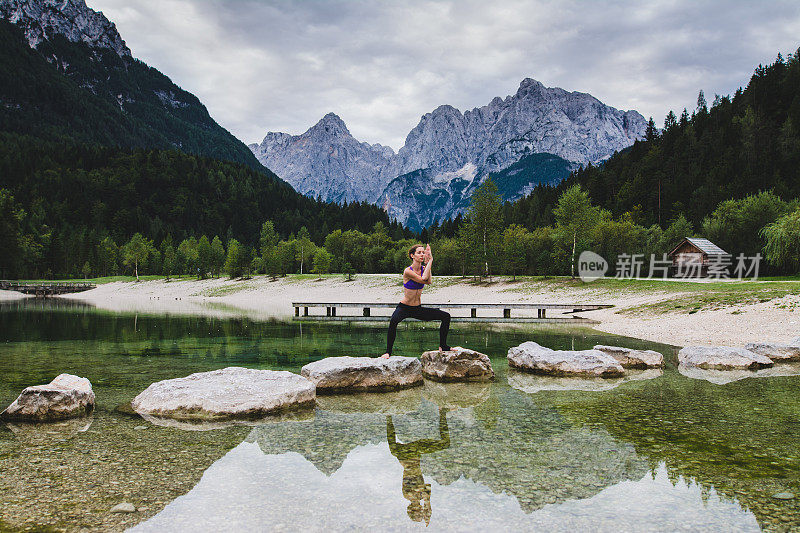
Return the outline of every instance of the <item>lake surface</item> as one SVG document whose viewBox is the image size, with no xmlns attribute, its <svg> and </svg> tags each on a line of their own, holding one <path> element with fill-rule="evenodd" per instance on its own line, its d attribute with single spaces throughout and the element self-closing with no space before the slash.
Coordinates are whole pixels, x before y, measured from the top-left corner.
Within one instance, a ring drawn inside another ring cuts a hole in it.
<svg viewBox="0 0 800 533">
<path fill-rule="evenodd" d="M 381 354 L 385 341 L 384 328 L 349 324 L 319 324 L 104 312 L 82 304 L 25 301 L 0 305 L 0 402 L 3 409 L 28 385 L 46 383 L 62 371 L 90 378 L 98 403 L 91 418 L 46 425 L 0 424 L 0 530 L 268 531 L 413 530 L 435 531 L 516 530 L 579 531 L 788 531 L 800 529 L 800 394 L 800 367 L 785 365 L 760 374 L 680 373 L 676 367 L 676 348 L 582 329 L 529 328 L 511 330 L 455 323 L 450 342 L 489 353 L 498 378 L 491 384 L 437 384 L 386 394 L 320 396 L 316 409 L 241 426 L 155 425 L 119 408 L 155 381 L 231 366 L 298 371 L 304 364 L 328 356 Z M 599 343 L 655 349 L 665 354 L 669 365 L 662 371 L 639 372 L 624 380 L 553 380 L 510 370 L 504 357 L 509 347 L 531 339 L 548 347 L 584 349 Z M 438 344 L 437 328 L 414 324 L 399 328 L 396 355 L 416 355 Z M 108 511 L 122 501 L 133 503 L 138 511 L 127 515 Z"/>
</svg>

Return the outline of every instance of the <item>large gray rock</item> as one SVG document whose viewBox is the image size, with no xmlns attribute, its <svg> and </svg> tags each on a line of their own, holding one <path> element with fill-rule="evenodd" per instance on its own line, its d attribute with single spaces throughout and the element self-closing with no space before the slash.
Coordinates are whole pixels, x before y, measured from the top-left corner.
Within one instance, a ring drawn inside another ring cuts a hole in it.
<svg viewBox="0 0 800 533">
<path fill-rule="evenodd" d="M 318 393 L 327 393 L 369 391 L 391 391 L 416 386 L 423 384 L 422 367 L 418 358 L 394 356 L 387 359 L 364 357 L 352 357 L 344 356 L 327 358 L 305 365 L 301 370 L 301 374 L 316 385 Z"/>
<path fill-rule="evenodd" d="M 447 351 L 432 351 L 424 352 L 421 357 L 422 370 L 424 377 L 435 381 L 450 382 L 477 381 L 491 381 L 495 375 L 489 357 L 482 353 L 461 347 L 457 347 Z"/>
<path fill-rule="evenodd" d="M 754 369 L 772 366 L 774 362 L 767 357 L 748 350 L 744 348 L 720 346 L 687 346 L 680 350 L 678 356 L 679 365 L 707 369 L 727 370 L 740 369 Z"/>
<path fill-rule="evenodd" d="M 750 343 L 745 345 L 745 349 L 767 357 L 775 362 L 793 362 L 800 361 L 800 346 L 765 343 Z"/>
<path fill-rule="evenodd" d="M 48 384 L 28 387 L 22 391 L 19 397 L 0 414 L 0 418 L 7 420 L 39 422 L 61 420 L 88 415 L 93 411 L 95 404 L 95 396 L 90 383 L 88 379 L 68 374 L 61 374 Z"/>
<path fill-rule="evenodd" d="M 655 368 L 663 366 L 663 354 L 652 350 L 639 350 L 615 346 L 599 345 L 595 345 L 593 349 L 598 350 L 612 357 L 620 363 L 623 368 Z"/>
<path fill-rule="evenodd" d="M 314 384 L 302 377 L 287 371 L 260 370 L 236 367 L 192 374 L 186 377 L 161 381 L 152 384 L 131 402 L 132 409 L 142 415 L 183 420 L 222 420 L 234 418 L 257 418 L 266 415 L 299 408 L 310 407 L 315 404 L 316 396 Z"/>
<path fill-rule="evenodd" d="M 614 377 L 623 376 L 624 368 L 612 357 L 598 350 L 569 351 L 551 350 L 532 341 L 528 341 L 516 347 L 510 348 L 507 355 L 510 366 L 517 369 L 534 373 L 561 376 Z"/>
</svg>

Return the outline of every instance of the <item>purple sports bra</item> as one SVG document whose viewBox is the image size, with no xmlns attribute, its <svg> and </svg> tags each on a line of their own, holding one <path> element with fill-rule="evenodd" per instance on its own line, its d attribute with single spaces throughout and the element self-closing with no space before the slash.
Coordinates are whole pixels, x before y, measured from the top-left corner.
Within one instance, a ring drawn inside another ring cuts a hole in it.
<svg viewBox="0 0 800 533">
<path fill-rule="evenodd" d="M 424 283 L 419 283 L 411 279 L 410 279 L 404 283 L 403 286 L 408 289 L 415 290 L 419 290 L 424 288 Z M 421 271 L 420 276 L 424 273 L 425 266 L 424 265 L 421 267 Z M 412 267 L 407 267 L 410 269 Z"/>
</svg>

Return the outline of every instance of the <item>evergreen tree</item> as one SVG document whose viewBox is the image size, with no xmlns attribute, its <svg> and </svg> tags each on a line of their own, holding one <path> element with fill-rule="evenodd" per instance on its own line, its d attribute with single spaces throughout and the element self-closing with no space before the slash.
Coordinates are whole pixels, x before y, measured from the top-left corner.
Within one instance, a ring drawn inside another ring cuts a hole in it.
<svg viewBox="0 0 800 533">
<path fill-rule="evenodd" d="M 665 119 L 664 128 L 665 132 L 671 130 L 677 126 L 677 118 L 674 112 L 670 110 Z"/>
<path fill-rule="evenodd" d="M 165 275 L 167 280 L 175 273 L 178 265 L 178 258 L 176 250 L 169 241 L 162 244 L 162 254 L 163 258 L 162 265 L 162 271 Z"/>
<path fill-rule="evenodd" d="M 658 131 L 652 116 L 651 115 L 648 122 L 645 135 L 645 139 L 648 141 L 653 141 L 658 138 Z"/>
<path fill-rule="evenodd" d="M 231 239 L 228 245 L 227 255 L 224 267 L 224 269 L 228 274 L 231 279 L 241 277 L 244 273 L 241 267 L 242 261 L 245 254 L 245 251 L 239 242 L 235 239 Z"/>
<path fill-rule="evenodd" d="M 204 279 L 206 277 L 207 273 L 211 271 L 213 267 L 213 254 L 210 242 L 204 234 L 198 242 L 197 248 L 199 272 L 200 277 Z"/>
<path fill-rule="evenodd" d="M 526 254 L 529 236 L 529 232 L 523 227 L 517 224 L 512 224 L 503 232 L 502 239 L 502 253 L 506 272 L 512 274 L 512 282 L 517 274 L 522 272 L 526 264 Z"/>
<path fill-rule="evenodd" d="M 212 271 L 215 276 L 220 276 L 221 272 L 223 269 L 226 257 L 225 249 L 219 236 L 215 236 L 211 243 Z"/>
<path fill-rule="evenodd" d="M 262 225 L 259 238 L 260 252 L 265 261 L 272 253 L 274 248 L 280 240 L 278 233 L 276 232 L 272 221 L 265 221 Z"/>
<path fill-rule="evenodd" d="M 321 276 L 330 272 L 332 257 L 324 248 L 320 247 L 315 251 L 313 262 L 313 272 Z"/>
</svg>

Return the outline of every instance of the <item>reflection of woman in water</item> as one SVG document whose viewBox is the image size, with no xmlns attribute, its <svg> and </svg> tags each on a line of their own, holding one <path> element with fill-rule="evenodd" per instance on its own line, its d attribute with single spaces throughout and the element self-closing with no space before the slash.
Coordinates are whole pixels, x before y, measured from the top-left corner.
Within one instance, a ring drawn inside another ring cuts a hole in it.
<svg viewBox="0 0 800 533">
<path fill-rule="evenodd" d="M 397 442 L 395 430 L 391 416 L 387 416 L 387 439 L 391 453 L 398 459 L 404 470 L 403 474 L 402 489 L 404 497 L 410 501 L 407 510 L 409 517 L 413 520 L 419 522 L 424 519 L 427 526 L 430 520 L 432 512 L 430 500 L 431 494 L 430 484 L 426 484 L 421 470 L 421 455 L 447 449 L 450 445 L 450 439 L 446 416 L 448 409 L 440 409 L 439 431 L 440 439 L 422 439 L 408 443 L 401 443 Z"/>
<path fill-rule="evenodd" d="M 446 351 L 451 349 L 447 344 L 447 337 L 451 318 L 449 313 L 439 309 L 422 307 L 421 302 L 421 296 L 424 286 L 432 282 L 432 274 L 433 258 L 430 246 L 424 247 L 420 244 L 412 246 L 408 254 L 413 264 L 403 271 L 404 295 L 395 310 L 391 318 L 387 335 L 387 351 L 380 357 L 387 358 L 391 356 L 395 339 L 397 326 L 399 322 L 407 318 L 413 318 L 423 321 L 440 321 L 439 350 Z"/>
</svg>

